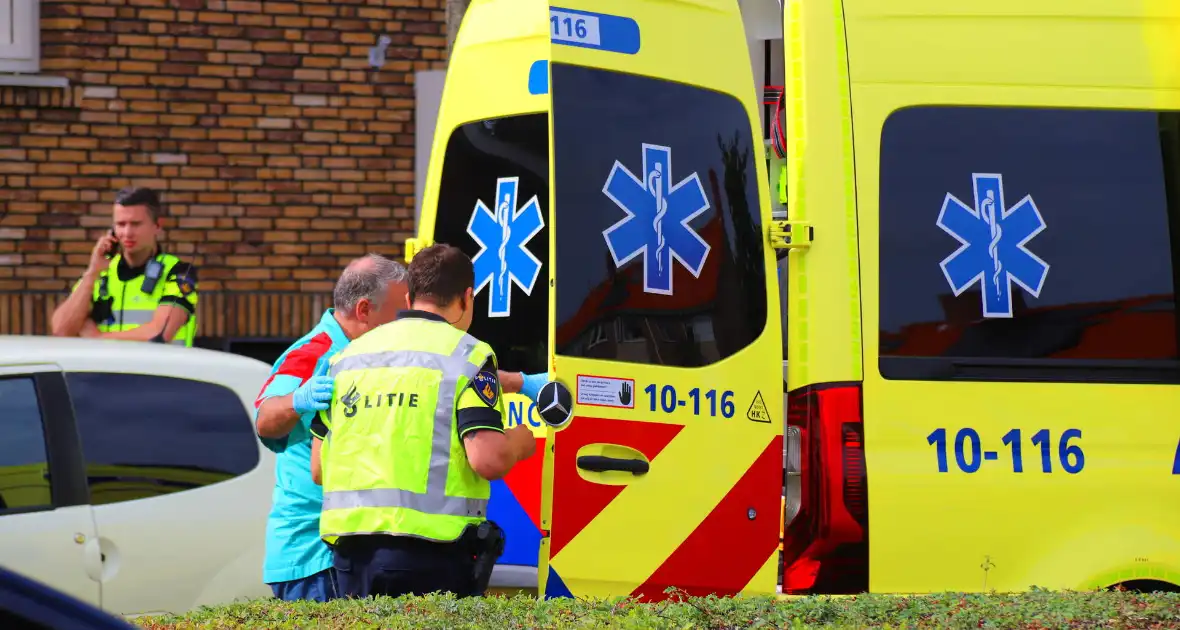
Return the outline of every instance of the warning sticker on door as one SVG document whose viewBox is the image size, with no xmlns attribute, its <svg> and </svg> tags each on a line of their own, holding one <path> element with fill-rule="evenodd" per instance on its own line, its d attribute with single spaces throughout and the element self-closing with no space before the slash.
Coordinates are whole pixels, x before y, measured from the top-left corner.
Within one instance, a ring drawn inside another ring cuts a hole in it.
<svg viewBox="0 0 1180 630">
<path fill-rule="evenodd" d="M 747 412 L 747 418 L 751 421 L 763 423 L 771 423 L 770 413 L 766 406 L 760 391 L 757 391 L 755 396 Z"/>
<path fill-rule="evenodd" d="M 635 380 L 587 375 L 577 375 L 576 402 L 581 405 L 634 409 Z"/>
</svg>

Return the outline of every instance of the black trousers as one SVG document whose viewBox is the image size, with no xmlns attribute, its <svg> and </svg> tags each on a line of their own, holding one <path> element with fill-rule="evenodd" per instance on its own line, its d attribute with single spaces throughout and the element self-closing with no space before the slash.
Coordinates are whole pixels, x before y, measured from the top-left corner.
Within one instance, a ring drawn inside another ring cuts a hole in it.
<svg viewBox="0 0 1180 630">
<path fill-rule="evenodd" d="M 333 562 L 336 573 L 340 597 L 364 598 L 380 595 L 394 597 L 408 594 L 421 595 L 433 592 L 449 592 L 459 596 L 474 596 L 473 560 L 471 556 L 462 552 L 457 543 L 438 543 L 410 537 L 379 535 L 342 536 L 333 548 Z"/>
</svg>

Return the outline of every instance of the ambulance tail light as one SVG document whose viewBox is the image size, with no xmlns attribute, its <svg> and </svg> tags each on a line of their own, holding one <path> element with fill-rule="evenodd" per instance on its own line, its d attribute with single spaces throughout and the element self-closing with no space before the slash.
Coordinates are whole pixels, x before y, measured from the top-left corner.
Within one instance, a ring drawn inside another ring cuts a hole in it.
<svg viewBox="0 0 1180 630">
<path fill-rule="evenodd" d="M 785 442 L 786 448 L 784 464 L 784 525 L 789 525 L 798 514 L 801 507 L 801 491 L 802 471 L 801 446 L 800 442 L 801 432 L 799 427 L 788 425 L 785 430 Z"/>
<path fill-rule="evenodd" d="M 798 444 L 799 480 L 795 497 L 788 479 L 786 503 L 790 512 L 796 500 L 799 508 L 787 523 L 783 545 L 783 592 L 790 594 L 821 593 L 855 593 L 867 590 L 867 477 L 865 468 L 861 387 L 857 383 L 808 386 L 787 394 L 787 426 L 788 476 L 793 440 Z"/>
<path fill-rule="evenodd" d="M 853 423 L 845 423 L 842 428 L 843 504 L 853 518 L 862 529 L 867 532 L 867 481 L 865 467 L 865 456 L 863 434 L 863 425 L 860 421 Z"/>
</svg>

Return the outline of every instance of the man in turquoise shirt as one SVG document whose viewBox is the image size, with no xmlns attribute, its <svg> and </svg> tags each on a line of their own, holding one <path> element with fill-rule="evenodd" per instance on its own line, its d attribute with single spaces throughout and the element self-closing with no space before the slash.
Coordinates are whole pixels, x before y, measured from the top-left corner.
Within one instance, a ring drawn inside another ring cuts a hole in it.
<svg viewBox="0 0 1180 630">
<path fill-rule="evenodd" d="M 337 596 L 330 548 L 319 538 L 319 519 L 322 503 L 322 490 L 310 477 L 310 422 L 315 412 L 326 407 L 331 396 L 331 379 L 316 376 L 334 354 L 344 349 L 352 339 L 394 318 L 406 297 L 406 270 L 401 264 L 373 254 L 351 262 L 334 285 L 333 306 L 324 313 L 318 325 L 281 354 L 256 401 L 256 430 L 263 444 L 276 453 L 276 481 L 268 524 L 263 578 L 278 599 L 327 601 Z"/>
<path fill-rule="evenodd" d="M 280 355 L 256 401 L 256 430 L 263 444 L 276 453 L 276 481 L 268 523 L 263 578 L 278 599 L 327 601 L 338 596 L 332 568 L 332 552 L 319 536 L 319 521 L 322 505 L 322 488 L 311 478 L 311 421 L 317 412 L 327 408 L 331 398 L 333 378 L 326 376 L 328 361 L 353 339 L 376 327 L 394 320 L 398 311 L 407 307 L 407 272 L 403 265 L 372 253 L 349 263 L 334 287 L 333 306 L 324 313 L 319 324 Z M 521 392 L 532 398 L 548 378 L 543 374 L 499 373 L 504 392 Z"/>
</svg>

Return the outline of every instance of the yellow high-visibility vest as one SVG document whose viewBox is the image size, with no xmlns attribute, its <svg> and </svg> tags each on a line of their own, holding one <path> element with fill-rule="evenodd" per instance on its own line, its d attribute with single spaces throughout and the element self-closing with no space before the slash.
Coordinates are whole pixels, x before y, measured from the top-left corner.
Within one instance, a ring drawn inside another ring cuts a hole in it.
<svg viewBox="0 0 1180 630">
<path fill-rule="evenodd" d="M 327 429 L 321 449 L 323 504 L 320 522 L 322 539 L 331 545 L 342 536 L 364 534 L 406 535 L 443 542 L 456 540 L 467 526 L 485 521 L 491 484 L 472 470 L 456 428 L 458 410 L 483 403 L 468 386 L 487 361 L 495 356 L 490 346 L 444 322 L 420 318 L 403 318 L 368 332 L 332 358 L 329 373 L 335 378 L 332 406 L 321 414 Z M 503 413 L 502 391 L 482 393 Z"/>
<path fill-rule="evenodd" d="M 195 274 L 188 271 L 188 266 L 180 275 L 175 272 L 180 259 L 170 254 L 160 253 L 148 262 L 144 273 L 125 281 L 119 278 L 118 267 L 121 260 L 121 253 L 112 257 L 107 268 L 102 271 L 95 282 L 92 298 L 93 312 L 101 318 L 97 323 L 99 332 L 109 332 L 131 330 L 150 322 L 162 302 L 184 300 L 193 306 L 193 311 L 170 343 L 192 348 L 197 324 L 195 311 L 198 301 Z"/>
</svg>

